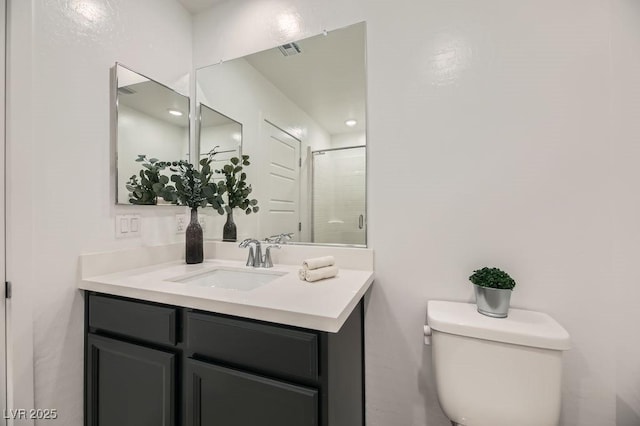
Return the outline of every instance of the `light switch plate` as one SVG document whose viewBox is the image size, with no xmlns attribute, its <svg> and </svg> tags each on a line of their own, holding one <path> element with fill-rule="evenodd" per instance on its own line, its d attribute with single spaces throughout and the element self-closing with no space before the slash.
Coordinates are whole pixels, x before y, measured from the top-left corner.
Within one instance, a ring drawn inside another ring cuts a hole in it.
<svg viewBox="0 0 640 426">
<path fill-rule="evenodd" d="M 185 214 L 177 214 L 175 215 L 176 223 L 176 233 L 179 234 L 185 233 L 187 225 L 188 225 L 187 220 L 187 215 Z"/>
<path fill-rule="evenodd" d="M 141 219 L 140 215 L 135 214 L 133 215 L 116 215 L 115 224 L 115 234 L 116 238 L 136 238 L 141 236 L 141 230 L 142 226 Z"/>
</svg>

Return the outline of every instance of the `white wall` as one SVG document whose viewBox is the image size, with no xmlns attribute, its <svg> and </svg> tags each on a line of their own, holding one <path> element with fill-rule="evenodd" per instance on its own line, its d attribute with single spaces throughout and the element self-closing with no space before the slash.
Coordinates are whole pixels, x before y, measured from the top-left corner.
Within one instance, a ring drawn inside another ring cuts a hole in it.
<svg viewBox="0 0 640 426">
<path fill-rule="evenodd" d="M 338 148 L 358 146 L 366 145 L 366 133 L 362 131 L 358 131 L 354 132 L 350 132 L 335 134 L 331 135 L 331 148 Z"/>
<path fill-rule="evenodd" d="M 429 348 L 421 344 L 427 299 L 471 300 L 472 291 L 467 278 L 474 268 L 492 264 L 507 269 L 518 280 L 513 305 L 548 312 L 570 330 L 574 348 L 565 355 L 562 425 L 611 426 L 624 415 L 634 425 L 640 411 L 638 359 L 640 344 L 629 329 L 638 324 L 638 284 L 632 266 L 638 255 L 637 133 L 638 93 L 638 4 L 632 0 L 493 1 L 335 1 L 275 0 L 267 2 L 227 1 L 194 19 L 194 62 L 198 67 L 360 21 L 367 20 L 369 201 L 369 240 L 376 253 L 376 280 L 367 309 L 367 426 L 449 425 L 438 407 L 432 383 Z"/>
<path fill-rule="evenodd" d="M 301 154 L 303 167 L 301 171 L 301 188 L 306 187 L 310 160 L 307 156 L 308 148 L 315 149 L 330 147 L 330 135 L 243 58 L 197 70 L 198 93 L 202 102 L 214 109 L 242 123 L 243 127 L 242 153 L 250 156 L 251 165 L 247 168 L 248 182 L 252 185 L 253 191 L 250 197 L 258 199 L 262 211 L 247 217 L 238 209 L 234 214 L 238 229 L 238 241 L 247 238 L 263 238 L 269 235 L 264 235 L 262 221 L 266 219 L 267 197 L 266 179 L 268 175 L 269 155 L 263 128 L 265 118 L 301 140 Z M 304 227 L 299 241 L 310 241 L 310 223 L 309 202 L 306 192 L 301 194 L 300 215 Z M 206 236 L 216 238 L 220 238 L 225 218 L 204 209 L 209 217 Z"/>
<path fill-rule="evenodd" d="M 8 276 L 16 287 L 10 308 L 13 384 L 12 408 L 57 408 L 60 418 L 45 423 L 69 426 L 83 425 L 83 300 L 76 288 L 79 254 L 177 240 L 174 214 L 185 209 L 172 207 L 115 206 L 114 181 L 110 135 L 110 68 L 118 61 L 165 84 L 180 81 L 183 86 L 191 67 L 191 16 L 174 0 L 101 1 L 93 0 L 61 2 L 45 0 L 10 1 L 8 100 L 9 107 L 8 126 Z M 142 213 L 143 239 L 115 240 L 114 214 Z"/>
</svg>

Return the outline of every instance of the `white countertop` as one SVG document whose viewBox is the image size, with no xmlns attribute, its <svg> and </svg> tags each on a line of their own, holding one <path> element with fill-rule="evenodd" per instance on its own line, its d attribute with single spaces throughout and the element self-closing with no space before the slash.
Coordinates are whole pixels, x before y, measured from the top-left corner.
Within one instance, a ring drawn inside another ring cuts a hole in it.
<svg viewBox="0 0 640 426">
<path fill-rule="evenodd" d="M 250 270 L 243 262 L 234 260 L 206 259 L 202 264 L 188 265 L 181 260 L 101 275 L 82 277 L 79 282 L 79 289 L 225 314 L 330 332 L 338 331 L 372 283 L 374 278 L 374 271 L 364 270 L 340 269 L 336 277 L 311 283 L 298 279 L 299 266 L 285 265 L 276 265 L 269 271 L 286 273 L 285 274 L 257 288 L 248 291 L 192 285 L 169 280 L 187 274 L 201 272 L 218 267 L 243 268 Z"/>
</svg>

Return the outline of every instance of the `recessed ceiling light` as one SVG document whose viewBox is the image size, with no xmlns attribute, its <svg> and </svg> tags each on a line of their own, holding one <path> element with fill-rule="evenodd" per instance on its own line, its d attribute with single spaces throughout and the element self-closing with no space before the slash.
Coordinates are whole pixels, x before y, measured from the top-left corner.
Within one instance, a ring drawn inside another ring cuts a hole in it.
<svg viewBox="0 0 640 426">
<path fill-rule="evenodd" d="M 357 123 L 358 122 L 354 119 L 350 119 L 345 121 L 345 124 L 350 127 L 354 127 Z"/>
<path fill-rule="evenodd" d="M 176 116 L 181 116 L 184 114 L 181 111 L 173 109 L 168 109 L 169 114 Z"/>
</svg>

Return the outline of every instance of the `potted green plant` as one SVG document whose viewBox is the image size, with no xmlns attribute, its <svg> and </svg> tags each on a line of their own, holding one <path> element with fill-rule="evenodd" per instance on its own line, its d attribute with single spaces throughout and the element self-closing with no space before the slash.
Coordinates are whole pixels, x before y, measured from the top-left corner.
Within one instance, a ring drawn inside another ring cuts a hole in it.
<svg viewBox="0 0 640 426">
<path fill-rule="evenodd" d="M 476 271 L 468 278 L 474 285 L 477 308 L 478 312 L 485 315 L 496 318 L 504 318 L 508 316 L 511 293 L 516 284 L 515 280 L 507 273 L 495 267 L 484 267 Z"/>
<path fill-rule="evenodd" d="M 217 208 L 211 203 L 216 210 L 220 215 L 227 214 L 227 220 L 223 229 L 223 241 L 231 241 L 235 242 L 237 239 L 237 228 L 233 219 L 233 210 L 238 207 L 247 214 L 256 213 L 259 211 L 258 200 L 247 198 L 252 191 L 252 186 L 246 182 L 247 174 L 243 171 L 243 167 L 250 166 L 249 155 L 242 155 L 240 159 L 236 157 L 231 158 L 228 163 L 215 172 L 224 175 L 224 180 L 218 183 L 218 193 L 221 195 L 227 193 L 227 203 Z"/>
</svg>

